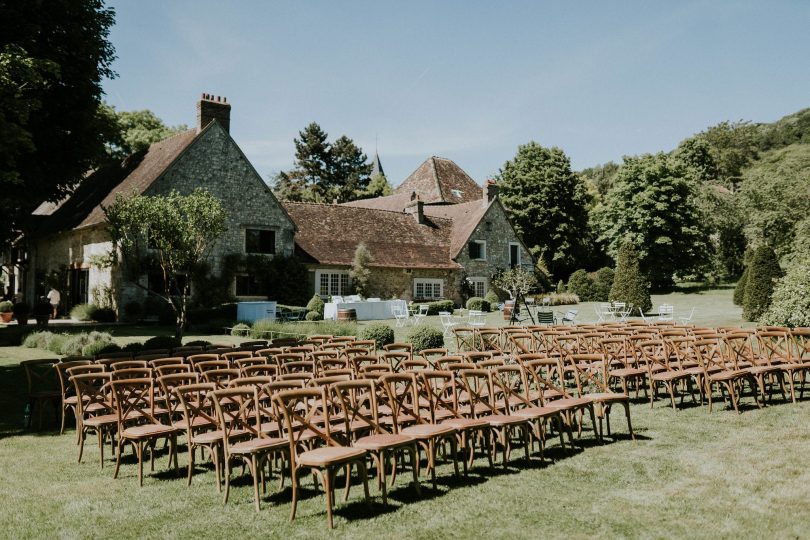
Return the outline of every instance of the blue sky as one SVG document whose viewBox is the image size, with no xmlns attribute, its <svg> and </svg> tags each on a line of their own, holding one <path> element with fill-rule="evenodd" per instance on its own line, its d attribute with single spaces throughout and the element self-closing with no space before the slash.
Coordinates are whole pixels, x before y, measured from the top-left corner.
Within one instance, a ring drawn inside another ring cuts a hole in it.
<svg viewBox="0 0 810 540">
<path fill-rule="evenodd" d="M 209 1 L 121 0 L 108 3 L 118 12 L 111 38 L 117 51 L 117 79 L 105 82 L 106 100 L 120 110 L 151 109 L 169 124 L 195 124 L 195 103 L 201 92 L 226 96 L 232 104 L 231 133 L 264 178 L 294 164 L 293 138 L 308 122 L 317 121 L 333 139 L 346 133 L 372 157 L 376 144 L 389 180 L 396 185 L 431 154 L 451 158 L 479 182 L 491 176 L 529 140 L 564 149 L 576 170 L 628 155 L 672 149 L 681 139 L 723 120 L 771 121 L 810 105 L 810 1 L 730 1 L 498 2 L 484 1 Z"/>
</svg>

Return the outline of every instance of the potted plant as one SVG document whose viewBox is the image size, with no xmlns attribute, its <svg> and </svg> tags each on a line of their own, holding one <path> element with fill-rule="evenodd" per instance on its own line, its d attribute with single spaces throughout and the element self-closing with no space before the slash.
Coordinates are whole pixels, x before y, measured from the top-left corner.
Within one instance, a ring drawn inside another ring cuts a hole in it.
<svg viewBox="0 0 810 540">
<path fill-rule="evenodd" d="M 2 301 L 0 304 L 0 320 L 5 323 L 9 323 L 12 319 L 13 313 L 13 303 L 10 301 Z"/>
<path fill-rule="evenodd" d="M 27 303 L 23 302 L 16 302 L 13 307 L 13 314 L 14 318 L 18 323 L 20 325 L 27 325 L 28 321 L 28 317 L 30 312 L 30 308 Z"/>
</svg>

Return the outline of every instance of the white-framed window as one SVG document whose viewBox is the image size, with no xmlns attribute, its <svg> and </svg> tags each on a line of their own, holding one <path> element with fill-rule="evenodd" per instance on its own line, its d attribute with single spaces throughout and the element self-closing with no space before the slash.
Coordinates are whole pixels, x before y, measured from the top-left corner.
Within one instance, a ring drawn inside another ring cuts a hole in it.
<svg viewBox="0 0 810 540">
<path fill-rule="evenodd" d="M 484 277 L 468 277 L 467 279 L 471 286 L 474 294 L 473 295 L 477 297 L 483 297 L 487 294 L 488 290 L 488 279 Z"/>
<path fill-rule="evenodd" d="M 423 278 L 413 279 L 414 294 L 414 298 L 419 299 L 439 299 L 443 297 L 443 288 L 444 280 L 440 279 Z"/>
<path fill-rule="evenodd" d="M 315 277 L 315 293 L 323 297 L 334 296 L 341 296 L 349 294 L 349 286 L 350 282 L 348 272 L 339 270 L 317 270 Z"/>
<path fill-rule="evenodd" d="M 486 251 L 486 241 L 482 240 L 471 240 L 468 245 L 469 251 L 469 255 L 470 259 L 475 260 L 486 260 L 487 256 Z"/>
<path fill-rule="evenodd" d="M 509 256 L 510 268 L 514 268 L 521 265 L 521 255 L 520 244 L 516 242 L 509 242 Z"/>
<path fill-rule="evenodd" d="M 246 254 L 276 254 L 276 235 L 275 231 L 270 229 L 246 228 L 245 235 L 244 250 Z"/>
</svg>

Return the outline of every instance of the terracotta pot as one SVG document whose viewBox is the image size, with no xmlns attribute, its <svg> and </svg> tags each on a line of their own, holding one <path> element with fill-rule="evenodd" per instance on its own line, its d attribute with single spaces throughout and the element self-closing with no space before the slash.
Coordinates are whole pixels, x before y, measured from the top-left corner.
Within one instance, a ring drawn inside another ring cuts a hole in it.
<svg viewBox="0 0 810 540">
<path fill-rule="evenodd" d="M 4 312 L 0 313 L 0 320 L 4 323 L 10 323 L 13 317 L 13 313 L 11 312 Z"/>
</svg>

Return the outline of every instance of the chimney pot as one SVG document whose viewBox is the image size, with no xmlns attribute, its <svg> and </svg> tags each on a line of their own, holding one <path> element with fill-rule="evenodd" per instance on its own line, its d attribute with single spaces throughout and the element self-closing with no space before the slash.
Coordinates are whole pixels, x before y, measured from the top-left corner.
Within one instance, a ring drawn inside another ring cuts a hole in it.
<svg viewBox="0 0 810 540">
<path fill-rule="evenodd" d="M 425 224 L 424 207 L 424 202 L 418 199 L 411 202 L 405 207 L 404 212 L 413 216 L 416 220 L 418 224 Z"/>
<path fill-rule="evenodd" d="M 488 179 L 485 183 L 483 189 L 483 196 L 482 203 L 484 207 L 488 206 L 498 195 L 499 188 L 496 181 L 493 179 Z"/>
<path fill-rule="evenodd" d="M 227 103 L 227 98 L 206 93 L 202 93 L 201 98 L 197 103 L 197 131 L 198 133 L 208 125 L 212 121 L 216 119 L 226 131 L 229 131 L 230 125 L 230 115 L 231 105 Z"/>
</svg>

